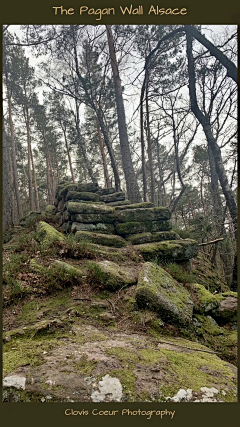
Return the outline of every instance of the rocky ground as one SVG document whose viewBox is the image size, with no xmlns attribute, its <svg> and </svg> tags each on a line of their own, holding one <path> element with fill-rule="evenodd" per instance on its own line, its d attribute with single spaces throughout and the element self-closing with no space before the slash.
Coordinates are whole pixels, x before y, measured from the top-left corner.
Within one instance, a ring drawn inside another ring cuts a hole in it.
<svg viewBox="0 0 240 427">
<path fill-rule="evenodd" d="M 61 402 L 142 401 L 151 402 L 158 401 L 231 402 L 237 400 L 237 331 L 237 294 L 230 291 L 208 260 L 201 253 L 192 260 L 192 271 L 187 271 L 183 265 L 167 260 L 163 262 L 159 257 L 163 250 L 169 250 L 168 241 L 151 243 L 150 250 L 147 243 L 129 241 L 122 246 L 121 237 L 116 236 L 115 247 L 103 239 L 104 245 L 79 239 L 77 234 L 66 236 L 49 208 L 44 214 L 35 216 L 24 222 L 24 226 L 16 228 L 11 240 L 4 245 L 3 294 L 3 337 L 4 401 L 43 402 L 52 401 Z M 174 253 L 179 255 L 186 252 L 194 243 L 175 240 Z"/>
</svg>

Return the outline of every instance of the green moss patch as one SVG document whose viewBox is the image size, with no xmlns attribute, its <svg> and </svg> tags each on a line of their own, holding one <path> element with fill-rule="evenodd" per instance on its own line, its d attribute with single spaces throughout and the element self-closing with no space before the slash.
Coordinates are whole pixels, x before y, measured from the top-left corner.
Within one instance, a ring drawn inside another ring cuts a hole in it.
<svg viewBox="0 0 240 427">
<path fill-rule="evenodd" d="M 139 275 L 138 283 L 135 297 L 139 307 L 142 308 L 146 308 L 157 312 L 161 318 L 169 323 L 174 323 L 187 324 L 191 321 L 193 309 L 193 305 L 188 292 L 182 285 L 176 283 L 168 273 L 160 267 L 150 263 L 145 263 Z"/>
</svg>

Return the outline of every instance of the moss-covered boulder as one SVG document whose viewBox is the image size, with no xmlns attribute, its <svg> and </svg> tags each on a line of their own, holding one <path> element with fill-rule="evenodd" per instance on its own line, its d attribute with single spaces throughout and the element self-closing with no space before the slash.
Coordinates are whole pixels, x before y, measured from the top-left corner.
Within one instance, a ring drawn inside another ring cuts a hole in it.
<svg viewBox="0 0 240 427">
<path fill-rule="evenodd" d="M 122 247 L 126 246 L 126 242 L 124 239 L 119 236 L 115 235 L 110 235 L 98 233 L 90 232 L 78 231 L 75 233 L 75 237 L 77 241 L 82 242 L 80 241 L 85 241 L 106 246 L 115 247 Z"/>
<path fill-rule="evenodd" d="M 69 263 L 57 260 L 54 261 L 53 267 L 55 271 L 61 271 L 65 273 L 66 273 L 73 278 L 77 278 L 79 283 L 80 280 L 81 282 L 82 276 L 82 272 L 80 268 L 73 266 L 70 264 Z"/>
<path fill-rule="evenodd" d="M 206 314 L 210 313 L 215 309 L 219 307 L 220 303 L 216 296 L 214 295 L 206 289 L 203 285 L 197 284 L 192 284 L 191 287 L 193 291 L 196 296 L 196 301 L 194 309 L 195 312 L 201 314 Z"/>
<path fill-rule="evenodd" d="M 180 239 L 179 235 L 173 231 L 161 231 L 163 232 L 149 233 L 144 233 L 133 235 L 127 236 L 127 240 L 134 245 L 163 241 L 170 240 L 176 240 Z"/>
<path fill-rule="evenodd" d="M 157 260 L 162 262 L 173 261 L 178 261 L 176 262 L 188 260 L 197 256 L 198 252 L 198 244 L 193 240 L 188 239 L 182 240 L 168 241 L 153 243 L 138 245 L 136 246 L 136 250 L 140 252 L 143 257 L 145 261 Z"/>
<path fill-rule="evenodd" d="M 135 274 L 129 272 L 126 268 L 122 267 L 115 263 L 110 261 L 105 260 L 105 261 L 94 263 L 96 262 L 89 262 L 87 266 L 88 270 L 88 277 L 90 281 L 94 284 L 99 284 L 103 287 L 109 290 L 114 291 L 124 287 L 127 287 L 136 283 L 137 279 Z"/>
<path fill-rule="evenodd" d="M 126 206 L 122 205 L 124 206 L 119 205 L 121 206 L 116 207 L 116 210 L 134 209 L 141 208 L 150 208 L 154 207 L 154 204 L 150 202 L 139 202 L 141 203 L 130 204 L 130 203 Z"/>
<path fill-rule="evenodd" d="M 153 221 L 135 222 L 117 223 L 115 227 L 116 233 L 120 235 L 125 236 L 133 234 L 138 234 L 146 232 L 150 232 L 165 231 L 171 230 L 172 227 L 170 222 L 166 220 L 167 221 Z"/>
<path fill-rule="evenodd" d="M 72 191 L 68 191 L 66 198 L 67 201 L 72 200 L 91 201 L 95 202 L 99 202 L 100 201 L 100 197 L 98 194 L 89 192 L 82 192 Z"/>
<path fill-rule="evenodd" d="M 111 224 L 102 223 L 92 224 L 85 223 L 73 222 L 71 226 L 71 232 L 74 233 L 77 231 L 90 231 L 102 233 L 107 234 L 113 234 L 114 232 L 114 226 Z"/>
<path fill-rule="evenodd" d="M 101 223 L 113 223 L 114 221 L 114 217 L 113 213 L 105 214 L 93 214 L 87 213 L 85 214 L 79 214 L 71 215 L 71 220 L 74 221 L 82 223 L 88 223 L 92 224 Z"/>
<path fill-rule="evenodd" d="M 47 216 L 51 216 L 55 214 L 56 210 L 56 207 L 53 205 L 48 205 L 45 209 L 45 213 Z"/>
<path fill-rule="evenodd" d="M 72 214 L 113 214 L 114 210 L 114 208 L 105 204 L 84 203 L 74 202 L 66 202 L 66 207 L 69 213 Z"/>
<path fill-rule="evenodd" d="M 187 325 L 191 322 L 193 310 L 193 303 L 187 290 L 182 285 L 178 283 L 164 270 L 160 267 L 151 263 L 145 263 L 139 275 L 138 283 L 135 297 L 139 308 L 152 310 L 157 312 L 160 316 L 162 320 L 168 323 L 175 323 L 183 325 Z"/>
<path fill-rule="evenodd" d="M 212 315 L 219 323 L 224 324 L 231 322 L 237 322 L 238 310 L 238 297 L 236 292 L 227 292 L 216 296 L 219 302 L 219 305 L 212 311 Z"/>
<path fill-rule="evenodd" d="M 126 223 L 127 222 L 132 222 L 157 221 L 161 220 L 162 221 L 169 220 L 171 216 L 171 214 L 168 208 L 162 207 L 157 207 L 153 208 L 141 208 L 129 209 L 123 210 L 116 212 L 116 219 L 117 221 Z"/>
<path fill-rule="evenodd" d="M 123 192 L 116 192 L 111 194 L 100 196 L 102 201 L 106 203 L 113 202 L 124 201 L 125 199 L 125 193 Z"/>
<path fill-rule="evenodd" d="M 64 241 L 65 239 L 64 235 L 58 231 L 53 227 L 47 223 L 43 221 L 38 222 L 37 230 L 37 234 L 38 238 L 42 245 L 46 246 L 45 247 L 49 246 L 55 242 Z"/>
<path fill-rule="evenodd" d="M 90 192 L 94 193 L 97 192 L 98 188 L 98 184 L 96 183 L 91 183 L 81 184 L 77 183 L 73 184 L 74 183 L 69 183 L 65 185 L 64 185 L 62 189 L 60 190 L 58 194 L 60 197 L 64 197 L 66 196 L 68 192 L 72 191 L 81 192 Z"/>
</svg>

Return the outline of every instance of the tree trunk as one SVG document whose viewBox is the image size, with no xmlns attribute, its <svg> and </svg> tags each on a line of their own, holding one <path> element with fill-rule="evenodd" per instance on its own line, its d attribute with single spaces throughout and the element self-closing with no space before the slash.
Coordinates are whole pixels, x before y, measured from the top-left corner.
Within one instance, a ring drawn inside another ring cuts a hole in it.
<svg viewBox="0 0 240 427">
<path fill-rule="evenodd" d="M 34 210 L 33 191 L 32 176 L 31 161 L 31 144 L 30 125 L 30 120 L 29 115 L 28 106 L 26 106 L 26 122 L 27 134 L 28 154 L 28 177 L 29 197 L 29 201 L 30 211 L 32 211 Z"/>
<path fill-rule="evenodd" d="M 9 111 L 9 117 L 10 127 L 11 137 L 12 155 L 12 159 L 13 173 L 14 181 L 15 193 L 17 202 L 18 218 L 18 219 L 17 223 L 21 217 L 22 218 L 23 215 L 22 210 L 22 206 L 19 189 L 18 184 L 18 176 L 16 158 L 16 150 L 14 134 L 14 130 L 12 116 L 11 97 L 9 88 L 7 88 L 8 103 Z"/>
<path fill-rule="evenodd" d="M 90 178 L 93 183 L 96 182 L 96 179 L 94 175 L 93 170 L 91 166 L 90 162 L 87 155 L 80 129 L 79 108 L 76 98 L 75 97 L 76 115 L 76 126 L 78 138 L 79 143 L 78 144 L 85 163 L 86 168 L 88 172 Z"/>
<path fill-rule="evenodd" d="M 100 127 L 104 137 L 104 141 L 106 146 L 107 147 L 111 162 L 112 169 L 113 169 L 115 184 L 116 191 L 120 191 L 121 188 L 119 175 L 118 168 L 116 163 L 115 156 L 113 150 L 108 134 L 104 119 L 103 114 L 100 108 L 95 107 L 95 110 Z"/>
<path fill-rule="evenodd" d="M 9 148 L 6 136 L 4 123 L 4 119 L 2 118 L 3 134 L 3 138 L 2 161 L 2 204 L 3 208 L 2 213 L 2 220 L 3 234 L 7 232 L 13 225 L 12 218 L 12 204 L 11 183 L 10 168 L 9 161 L 10 157 Z"/>
<path fill-rule="evenodd" d="M 221 151 L 213 135 L 209 120 L 200 110 L 198 106 L 196 95 L 195 78 L 195 72 L 194 61 L 192 51 L 192 36 L 187 33 L 187 51 L 188 63 L 189 85 L 189 91 L 191 104 L 191 108 L 194 114 L 202 126 L 208 143 L 212 152 L 214 159 L 216 170 L 226 201 L 233 223 L 235 231 L 235 238 L 237 242 L 237 208 L 235 199 L 231 188 L 228 182 L 228 179 L 224 167 L 221 154 Z"/>
<path fill-rule="evenodd" d="M 143 194 L 144 202 L 146 202 L 148 201 L 147 190 L 147 184 L 146 171 L 145 152 L 144 133 L 143 113 L 143 104 L 144 92 L 145 92 L 143 88 L 145 86 L 142 86 L 141 96 L 140 101 L 140 127 L 141 151 L 142 166 L 143 184 Z M 145 79 L 143 80 L 146 80 L 146 72 L 145 75 Z"/>
<path fill-rule="evenodd" d="M 69 164 L 70 169 L 71 173 L 71 178 L 72 176 L 73 183 L 75 183 L 75 180 L 73 170 L 71 158 L 69 148 L 67 139 L 66 130 L 61 122 L 60 123 L 63 131 L 64 137 L 67 153 Z"/>
<path fill-rule="evenodd" d="M 31 157 L 32 166 L 33 176 L 33 181 L 35 196 L 35 206 L 37 211 L 39 211 L 40 210 L 39 197 L 36 178 L 35 166 L 34 161 L 33 154 L 31 146 L 30 147 L 31 153 L 30 151 Z"/>
<path fill-rule="evenodd" d="M 150 128 L 149 111 L 148 92 L 148 87 L 149 81 L 148 72 L 146 75 L 146 109 L 147 127 L 147 131 L 148 151 L 148 155 L 150 170 L 151 184 L 150 189 L 151 187 L 151 201 L 154 205 L 155 203 L 155 182 L 154 169 L 153 162 L 152 147 L 150 133 Z"/>
<path fill-rule="evenodd" d="M 122 157 L 122 162 L 126 183 L 128 197 L 133 203 L 140 202 L 141 198 L 135 174 L 133 167 L 131 155 L 128 138 L 125 115 L 125 111 L 124 107 L 121 84 L 114 47 L 112 33 L 110 25 L 106 25 L 109 50 L 111 60 L 111 64 L 113 75 L 115 90 L 116 103 L 117 107 L 119 133 L 121 153 Z"/>
<path fill-rule="evenodd" d="M 104 174 L 105 184 L 105 188 L 109 188 L 110 187 L 110 183 L 108 171 L 107 165 L 105 152 L 104 150 L 104 146 L 101 133 L 100 126 L 98 120 L 97 121 L 97 129 L 99 140 L 100 149 L 103 163 Z"/>
</svg>

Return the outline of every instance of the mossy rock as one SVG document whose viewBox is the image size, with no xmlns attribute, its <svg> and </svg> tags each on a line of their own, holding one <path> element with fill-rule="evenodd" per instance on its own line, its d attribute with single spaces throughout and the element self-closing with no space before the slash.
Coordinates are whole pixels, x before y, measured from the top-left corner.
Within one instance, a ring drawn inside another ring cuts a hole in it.
<svg viewBox="0 0 240 427">
<path fill-rule="evenodd" d="M 108 206 L 104 204 L 98 204 L 90 203 L 92 204 L 73 202 L 67 202 L 66 205 L 68 212 L 72 214 L 113 214 L 114 210 L 114 208 L 110 206 Z"/>
<path fill-rule="evenodd" d="M 67 201 L 75 200 L 88 201 L 98 202 L 100 201 L 100 197 L 98 194 L 89 192 L 82 192 L 72 191 L 68 191 L 66 198 Z"/>
<path fill-rule="evenodd" d="M 150 232 L 165 231 L 171 230 L 172 227 L 170 222 L 166 220 L 167 221 L 152 221 L 136 222 L 132 222 L 120 223 L 116 224 L 115 229 L 117 234 L 125 236 L 133 234 L 138 234 L 146 232 Z"/>
<path fill-rule="evenodd" d="M 85 223 L 73 222 L 71 228 L 71 232 L 75 233 L 77 231 L 88 231 L 99 232 L 105 234 L 113 234 L 114 232 L 114 226 L 111 224 L 106 224 L 102 223 L 92 224 Z"/>
<path fill-rule="evenodd" d="M 212 312 L 212 315 L 219 323 L 224 324 L 231 322 L 237 322 L 238 318 L 238 300 L 237 293 L 235 292 L 225 292 L 227 293 L 220 294 L 215 297 L 218 298 L 219 304 Z"/>
<path fill-rule="evenodd" d="M 114 235 L 110 235 L 98 233 L 90 232 L 78 231 L 75 233 L 75 237 L 77 241 L 85 241 L 106 246 L 118 247 L 122 247 L 126 246 L 126 241 L 122 238 L 120 236 Z"/>
<path fill-rule="evenodd" d="M 172 240 L 179 240 L 179 235 L 177 234 L 173 231 L 165 231 L 167 232 L 162 231 L 164 232 L 148 233 L 144 233 L 133 235 L 128 236 L 127 240 L 134 245 L 156 242 Z"/>
<path fill-rule="evenodd" d="M 100 196 L 101 200 L 102 201 L 106 203 L 113 202 L 124 201 L 125 199 L 125 193 L 123 192 L 116 192 L 111 194 Z"/>
<path fill-rule="evenodd" d="M 67 183 L 59 192 L 59 196 L 61 197 L 65 197 L 66 196 L 68 192 L 72 191 L 81 192 L 90 192 L 94 193 L 97 192 L 98 188 L 98 184 L 96 183 L 90 183 L 82 184 L 74 183 L 76 184 L 71 183 Z"/>
<path fill-rule="evenodd" d="M 109 202 L 108 205 L 111 206 L 115 207 L 116 210 L 119 207 L 123 207 L 124 205 L 124 207 L 131 204 L 131 202 L 129 200 L 125 199 L 126 200 L 122 201 Z"/>
<path fill-rule="evenodd" d="M 150 202 L 145 202 L 130 204 L 130 201 L 129 204 L 126 206 L 122 205 L 124 206 L 118 206 L 114 209 L 119 210 L 133 209 L 142 208 L 150 208 L 154 207 L 154 204 Z"/>
<path fill-rule="evenodd" d="M 183 261 L 188 260 L 197 256 L 198 252 L 198 246 L 196 241 L 188 239 L 189 240 L 179 240 L 159 242 L 139 245 L 135 247 L 137 251 L 141 253 L 145 261 L 149 261 L 156 260 L 163 262 L 176 261 Z"/>
<path fill-rule="evenodd" d="M 45 213 L 47 216 L 51 216 L 55 214 L 56 210 L 56 207 L 53 205 L 48 205 L 45 209 Z"/>
<path fill-rule="evenodd" d="M 59 232 L 53 227 L 47 223 L 43 221 L 38 222 L 37 231 L 37 236 L 42 245 L 46 246 L 47 247 L 57 242 L 63 241 L 66 239 L 65 238 L 62 233 Z"/>
<path fill-rule="evenodd" d="M 71 215 L 71 220 L 75 222 L 93 224 L 101 223 L 112 224 L 114 221 L 114 215 L 112 214 L 91 214 L 88 213 L 84 214 L 79 214 Z"/>
<path fill-rule="evenodd" d="M 197 284 L 192 284 L 191 287 L 193 290 L 197 298 L 197 302 L 195 305 L 194 310 L 196 313 L 203 314 L 207 314 L 212 313 L 213 310 L 219 307 L 220 303 L 216 296 L 207 290 L 206 289 L 203 285 Z"/>
<path fill-rule="evenodd" d="M 56 260 L 53 265 L 53 267 L 57 272 L 57 270 L 62 271 L 67 273 L 73 277 L 75 277 L 79 280 L 77 281 L 81 281 L 82 277 L 82 272 L 80 268 L 77 268 L 73 266 L 68 263 L 62 261 Z"/>
<path fill-rule="evenodd" d="M 125 269 L 117 264 L 113 262 L 105 260 L 105 261 L 94 263 L 96 262 L 90 262 L 87 264 L 88 272 L 88 277 L 90 281 L 95 284 L 100 284 L 105 288 L 111 291 L 115 291 L 124 287 L 127 287 L 136 283 L 136 277 Z"/>
<path fill-rule="evenodd" d="M 115 216 L 117 221 L 126 223 L 127 222 L 134 222 L 155 221 L 162 221 L 169 220 L 171 216 L 171 214 L 168 208 L 162 207 L 156 207 L 152 208 L 143 208 L 127 209 L 116 212 Z"/>
<path fill-rule="evenodd" d="M 212 349 L 223 359 L 226 361 L 236 364 L 238 363 L 238 336 L 237 331 L 228 330 L 224 327 L 219 326 L 214 319 L 210 316 L 195 314 L 193 317 L 193 323 L 197 339 L 199 340 Z"/>
<path fill-rule="evenodd" d="M 135 297 L 139 308 L 155 311 L 159 314 L 162 320 L 168 323 L 175 323 L 183 325 L 187 325 L 191 322 L 193 310 L 193 303 L 187 290 L 173 279 L 167 272 L 157 265 L 150 263 L 145 263 L 139 275 L 138 283 Z"/>
<path fill-rule="evenodd" d="M 117 192 L 116 191 L 115 187 L 111 187 L 109 188 L 99 188 L 97 192 L 99 195 L 100 196 L 112 194 Z"/>
</svg>

